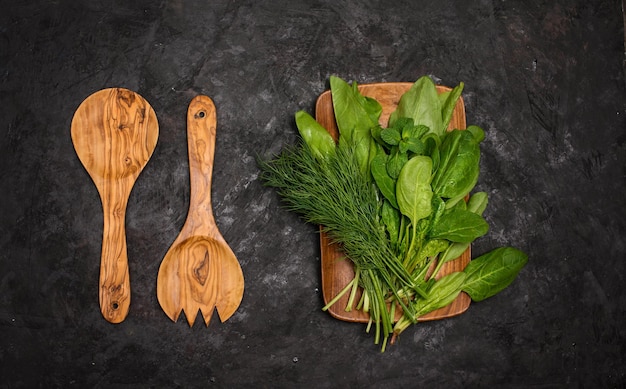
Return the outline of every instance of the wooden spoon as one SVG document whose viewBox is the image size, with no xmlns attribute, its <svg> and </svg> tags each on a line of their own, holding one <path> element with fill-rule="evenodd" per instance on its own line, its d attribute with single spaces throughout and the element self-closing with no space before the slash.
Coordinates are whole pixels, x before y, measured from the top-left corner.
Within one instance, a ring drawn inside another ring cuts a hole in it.
<svg viewBox="0 0 626 389">
<path fill-rule="evenodd" d="M 156 116 L 152 108 L 146 100 L 136 93 L 122 88 L 112 88 L 99 91 L 86 98 L 76 110 L 71 125 L 71 135 L 76 153 L 96 186 L 102 202 L 104 222 L 100 274 L 99 301 L 102 314 L 106 320 L 112 323 L 120 323 L 127 316 L 130 304 L 130 287 L 125 230 L 125 215 L 129 196 L 135 181 L 147 163 L 156 146 L 159 130 Z"/>
<path fill-rule="evenodd" d="M 190 175 L 190 203 L 187 218 L 180 233 L 166 254 L 160 266 L 157 279 L 157 296 L 162 309 L 172 321 L 176 322 L 181 312 L 184 311 L 189 325 L 193 326 L 198 310 L 202 313 L 206 326 L 208 326 L 215 306 L 222 323 L 231 317 L 237 309 L 243 297 L 244 283 L 243 272 L 235 255 L 219 232 L 212 212 L 211 193 L 212 174 L 216 133 L 216 111 L 212 100 L 206 96 L 197 96 L 190 103 L 187 115 L 188 147 Z"/>
</svg>

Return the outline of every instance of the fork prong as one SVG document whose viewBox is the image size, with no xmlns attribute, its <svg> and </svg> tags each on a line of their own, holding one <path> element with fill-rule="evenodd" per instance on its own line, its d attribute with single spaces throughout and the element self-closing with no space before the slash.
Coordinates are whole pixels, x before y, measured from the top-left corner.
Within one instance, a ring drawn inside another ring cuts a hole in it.
<svg viewBox="0 0 626 389">
<path fill-rule="evenodd" d="M 190 328 L 193 327 L 194 324 L 196 319 L 198 310 L 195 310 L 183 308 L 182 311 L 184 313 Z"/>
<path fill-rule="evenodd" d="M 206 326 L 208 327 L 212 317 L 214 310 L 214 306 L 210 307 L 205 307 L 203 310 L 201 307 L 201 310 L 204 320 Z"/>
</svg>

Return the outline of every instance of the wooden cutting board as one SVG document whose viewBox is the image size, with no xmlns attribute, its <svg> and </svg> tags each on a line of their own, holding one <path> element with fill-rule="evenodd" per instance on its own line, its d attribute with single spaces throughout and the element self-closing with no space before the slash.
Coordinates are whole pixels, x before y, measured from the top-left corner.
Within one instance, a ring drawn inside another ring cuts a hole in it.
<svg viewBox="0 0 626 389">
<path fill-rule="evenodd" d="M 325 304 L 332 300 L 354 277 L 354 268 L 352 262 L 346 258 L 339 245 L 332 243 L 326 233 L 320 232 L 322 289 Z M 378 83 L 360 85 L 359 90 L 365 96 L 375 98 L 381 105 L 383 110 L 380 119 L 380 124 L 386 127 L 390 115 L 395 109 L 402 95 L 409 90 L 413 83 Z M 330 91 L 326 91 L 320 95 L 316 103 L 316 120 L 331 133 L 334 138 L 338 138 L 338 130 L 335 119 Z M 469 307 L 471 300 L 463 291 L 451 304 L 421 317 L 419 321 L 426 321 L 442 319 L 458 315 L 466 311 Z M 365 323 L 369 321 L 369 314 L 359 310 L 344 311 L 350 294 L 346 293 L 343 297 L 328 310 L 333 317 L 344 321 Z M 471 258 L 471 246 L 458 258 L 443 265 L 439 274 L 438 278 L 456 271 L 462 271 L 467 265 Z M 448 129 L 466 129 L 466 120 L 464 103 L 461 96 L 456 105 Z M 436 86 L 440 94 L 451 89 L 443 86 Z M 395 320 L 401 317 L 402 311 L 397 308 Z M 360 297 L 361 291 L 358 292 L 356 302 Z"/>
</svg>

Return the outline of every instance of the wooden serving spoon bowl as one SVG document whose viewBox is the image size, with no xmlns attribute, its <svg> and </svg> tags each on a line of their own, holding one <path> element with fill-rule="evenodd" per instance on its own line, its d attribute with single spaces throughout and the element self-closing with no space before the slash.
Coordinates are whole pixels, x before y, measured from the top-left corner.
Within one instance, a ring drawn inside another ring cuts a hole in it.
<svg viewBox="0 0 626 389">
<path fill-rule="evenodd" d="M 213 102 L 208 96 L 197 96 L 190 103 L 187 115 L 187 130 L 190 177 L 190 203 L 187 218 L 179 234 L 166 254 L 160 266 L 157 279 L 157 296 L 162 309 L 172 321 L 176 322 L 183 310 L 189 324 L 192 327 L 199 310 L 202 314 L 207 327 L 216 307 L 222 323 L 232 316 L 239 306 L 243 296 L 244 286 L 243 272 L 235 255 L 219 231 L 212 212 L 211 193 L 212 174 L 216 134 L 216 110 Z"/>
<path fill-rule="evenodd" d="M 98 189 L 102 205 L 104 222 L 99 283 L 99 301 L 102 314 L 106 320 L 112 323 L 119 323 L 124 320 L 128 313 L 130 304 L 130 286 L 125 227 L 125 217 L 129 196 L 136 180 L 150 158 L 156 146 L 159 132 L 157 119 L 154 111 L 147 101 L 137 93 L 123 88 L 111 88 L 98 91 L 86 98 L 77 109 L 71 122 L 71 138 L 78 157 Z"/>
</svg>

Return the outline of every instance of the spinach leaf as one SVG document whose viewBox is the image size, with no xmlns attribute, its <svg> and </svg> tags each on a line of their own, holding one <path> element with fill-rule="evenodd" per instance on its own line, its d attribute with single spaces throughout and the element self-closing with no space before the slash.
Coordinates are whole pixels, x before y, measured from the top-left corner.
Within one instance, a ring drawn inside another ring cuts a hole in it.
<svg viewBox="0 0 626 389">
<path fill-rule="evenodd" d="M 435 173 L 432 181 L 433 191 L 443 198 L 454 199 L 450 204 L 451 206 L 471 191 L 478 179 L 479 173 L 480 149 L 471 132 L 466 131 L 454 130 L 446 134 L 446 135 L 440 147 L 440 157 L 439 166 Z"/>
<path fill-rule="evenodd" d="M 387 162 L 389 157 L 381 150 L 377 156 L 372 161 L 370 165 L 370 170 L 377 186 L 383 195 L 390 203 L 394 208 L 398 208 L 396 196 L 396 180 L 389 175 L 387 171 Z"/>
<path fill-rule="evenodd" d="M 415 125 L 424 125 L 431 130 L 429 131 L 441 136 L 445 131 L 442 120 L 441 105 L 435 85 L 430 77 L 424 76 L 418 79 L 407 92 L 403 94 L 395 111 L 390 115 L 389 122 L 389 126 L 393 126 L 396 121 L 400 118 L 409 118 L 413 119 Z"/>
<path fill-rule="evenodd" d="M 441 143 L 440 137 L 434 134 L 430 133 L 425 135 L 421 140 L 425 147 L 424 155 L 430 156 L 433 162 L 433 171 L 438 170 L 440 163 L 440 152 L 439 148 Z"/>
<path fill-rule="evenodd" d="M 485 137 L 485 134 L 483 129 L 475 125 L 471 125 L 467 127 L 466 131 L 469 131 L 473 135 L 476 142 L 479 143 L 483 141 Z"/>
<path fill-rule="evenodd" d="M 353 144 L 357 146 L 356 157 L 362 171 L 366 173 L 370 160 L 370 149 L 372 145 L 371 129 L 379 125 L 379 119 L 382 112 L 382 107 L 379 102 L 374 99 L 364 96 L 359 92 L 357 83 L 354 82 L 350 85 L 339 77 L 331 76 L 330 81 L 332 102 L 336 120 L 340 135 L 340 144 Z"/>
<path fill-rule="evenodd" d="M 467 204 L 467 210 L 477 214 L 482 215 L 487 206 L 488 202 L 488 196 L 486 192 L 475 192 L 470 198 Z"/>
<path fill-rule="evenodd" d="M 408 161 L 403 167 L 399 175 L 396 187 L 396 193 L 399 209 L 402 214 L 408 217 L 415 227 L 418 221 L 430 215 L 432 210 L 431 203 L 433 194 L 430 185 L 432 170 L 432 162 L 430 158 L 425 156 L 415 156 Z"/>
<path fill-rule="evenodd" d="M 389 239 L 393 247 L 397 249 L 399 246 L 399 242 L 401 218 L 396 206 L 395 208 L 388 200 L 384 200 L 381 209 L 381 219 L 389 236 Z"/>
<path fill-rule="evenodd" d="M 433 195 L 431 203 L 433 211 L 430 217 L 428 232 L 432 229 L 434 225 L 438 224 L 440 218 L 446 210 L 446 204 L 439 196 Z"/>
<path fill-rule="evenodd" d="M 454 272 L 443 277 L 436 281 L 429 290 L 426 298 L 416 300 L 416 311 L 420 316 L 446 306 L 452 302 L 458 295 L 461 291 L 467 276 L 462 272 Z"/>
<path fill-rule="evenodd" d="M 444 213 L 439 219 L 436 225 L 433 226 L 429 237 L 434 238 L 447 239 L 453 242 L 469 243 L 488 232 L 489 226 L 482 216 L 467 210 L 459 209 L 454 209 L 449 212 Z"/>
<path fill-rule="evenodd" d="M 408 157 L 407 153 L 403 153 L 398 147 L 394 147 L 391 151 L 391 153 L 387 161 L 387 172 L 393 179 L 397 179 L 400 174 L 402 169 L 408 160 Z"/>
<path fill-rule="evenodd" d="M 381 137 L 381 133 L 383 129 L 380 125 L 379 125 L 372 127 L 370 131 L 372 139 L 377 143 L 377 147 L 383 147 L 384 143 L 384 142 Z"/>
<path fill-rule="evenodd" d="M 481 301 L 496 294 L 511 284 L 521 269 L 526 265 L 528 258 L 526 254 L 521 251 L 511 247 L 501 247 L 470 261 L 464 272 L 467 276 L 462 289 L 470 296 L 473 301 Z"/>
<path fill-rule="evenodd" d="M 466 209 L 471 212 L 481 216 L 486 208 L 488 201 L 487 193 L 483 192 L 475 192 L 470 198 L 466 206 Z M 462 255 L 464 251 L 468 248 L 471 242 L 453 242 L 438 260 L 443 263 L 457 258 Z"/>
<path fill-rule="evenodd" d="M 441 115 L 442 113 L 442 124 L 444 131 L 448 128 L 450 122 L 457 102 L 463 90 L 464 86 L 463 82 L 462 82 L 451 90 L 452 91 L 445 92 L 439 95 L 440 100 L 442 108 Z"/>
<path fill-rule="evenodd" d="M 459 242 L 455 242 L 450 244 L 443 254 L 440 256 L 439 260 L 442 264 L 449 261 L 457 258 L 461 256 L 470 245 L 470 242 L 465 243 Z"/>
<path fill-rule="evenodd" d="M 327 130 L 314 119 L 311 115 L 304 111 L 297 111 L 295 117 L 296 125 L 301 136 L 305 143 L 311 148 L 315 155 L 325 160 L 331 154 L 335 152 L 335 142 Z"/>
<path fill-rule="evenodd" d="M 340 135 L 349 138 L 354 138 L 355 133 L 365 132 L 369 134 L 371 129 L 379 124 L 379 119 L 382 112 L 382 107 L 378 101 L 369 97 L 363 96 L 358 89 L 358 85 L 355 81 L 351 85 L 336 76 L 330 76 L 330 83 L 332 100 Z"/>
</svg>

